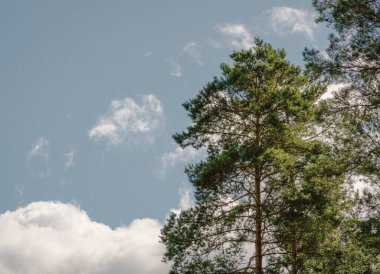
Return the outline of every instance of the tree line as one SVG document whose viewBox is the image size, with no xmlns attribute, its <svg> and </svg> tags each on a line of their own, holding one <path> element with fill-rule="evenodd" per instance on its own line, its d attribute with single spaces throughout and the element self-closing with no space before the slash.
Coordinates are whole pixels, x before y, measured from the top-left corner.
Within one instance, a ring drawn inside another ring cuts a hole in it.
<svg viewBox="0 0 380 274">
<path fill-rule="evenodd" d="M 199 163 L 187 166 L 186 173 L 194 188 L 195 204 L 189 209 L 171 214 L 162 230 L 161 240 L 166 246 L 164 261 L 172 263 L 171 273 L 348 273 L 380 273 L 380 74 L 380 0 L 314 0 L 313 5 L 318 13 L 317 21 L 328 25 L 331 29 L 328 46 L 323 52 L 313 49 L 304 49 L 305 70 L 292 64 L 286 59 L 286 53 L 257 38 L 253 49 L 237 51 L 231 55 L 231 64 L 221 64 L 222 76 L 211 81 L 192 99 L 183 104 L 193 123 L 184 132 L 175 134 L 174 139 L 182 147 L 207 148 L 207 158 Z M 327 100 L 322 97 L 331 86 L 338 87 Z M 359 193 L 355 188 L 359 186 L 369 186 Z"/>
</svg>

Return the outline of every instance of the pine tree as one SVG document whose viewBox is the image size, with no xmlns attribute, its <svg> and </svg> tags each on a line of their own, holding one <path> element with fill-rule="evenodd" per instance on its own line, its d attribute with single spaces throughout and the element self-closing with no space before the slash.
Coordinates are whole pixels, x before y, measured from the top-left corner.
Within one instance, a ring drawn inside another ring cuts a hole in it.
<svg viewBox="0 0 380 274">
<path fill-rule="evenodd" d="M 300 273 L 307 261 L 320 255 L 317 248 L 338 224 L 340 209 L 336 202 L 346 195 L 340 186 L 343 176 L 342 167 L 327 144 L 313 137 L 313 116 L 318 98 L 321 92 L 318 87 L 312 85 L 298 67 L 287 62 L 284 50 L 276 50 L 257 38 L 254 49 L 235 52 L 231 55 L 233 64 L 221 64 L 222 76 L 207 84 L 194 99 L 183 104 L 193 122 L 186 131 L 173 137 L 180 146 L 207 147 L 208 155 L 207 159 L 197 164 L 189 166 L 186 171 L 195 189 L 195 206 L 178 214 L 172 214 L 163 229 L 161 238 L 167 249 L 163 260 L 173 262 L 172 273 L 255 273 L 259 274 L 291 268 L 293 273 Z"/>
<path fill-rule="evenodd" d="M 346 171 L 350 173 L 354 181 L 362 180 L 369 183 L 371 189 L 361 198 L 361 207 L 356 209 L 358 216 L 352 219 L 351 232 L 345 242 L 351 244 L 350 252 L 362 257 L 366 269 L 359 267 L 354 271 L 347 273 L 378 273 L 380 251 L 372 245 L 376 241 L 379 216 L 373 205 L 380 202 L 379 188 L 380 176 L 380 117 L 379 113 L 380 105 L 379 81 L 380 63 L 380 0 L 314 0 L 313 4 L 319 13 L 318 21 L 327 23 L 332 29 L 329 39 L 330 43 L 325 52 L 327 54 L 322 54 L 315 50 L 306 50 L 304 56 L 308 62 L 307 67 L 328 84 L 340 82 L 346 86 L 336 91 L 332 99 L 324 102 L 325 107 L 323 118 L 325 124 L 324 127 L 345 163 Z"/>
<path fill-rule="evenodd" d="M 350 158 L 352 158 L 351 169 L 366 173 L 372 181 L 378 181 L 380 157 L 380 117 L 379 113 L 380 103 L 380 80 L 379 76 L 380 68 L 380 0 L 313 0 L 314 6 L 319 13 L 318 21 L 327 23 L 332 29 L 329 40 L 329 45 L 323 54 L 315 50 L 306 49 L 304 54 L 309 70 L 315 72 L 316 76 L 320 76 L 329 83 L 344 83 L 345 87 L 337 91 L 333 99 L 327 102 L 325 112 L 326 124 L 332 125 L 336 139 L 339 140 L 341 148 L 347 153 L 351 152 Z"/>
<path fill-rule="evenodd" d="M 329 46 L 325 51 L 328 57 L 320 54 L 315 50 L 306 50 L 305 54 L 311 65 L 317 68 L 326 75 L 332 76 L 349 77 L 355 77 L 359 75 L 370 74 L 374 75 L 380 73 L 380 31 L 380 0 L 313 0 L 313 5 L 319 13 L 318 22 L 327 23 L 332 29 L 329 39 Z"/>
</svg>

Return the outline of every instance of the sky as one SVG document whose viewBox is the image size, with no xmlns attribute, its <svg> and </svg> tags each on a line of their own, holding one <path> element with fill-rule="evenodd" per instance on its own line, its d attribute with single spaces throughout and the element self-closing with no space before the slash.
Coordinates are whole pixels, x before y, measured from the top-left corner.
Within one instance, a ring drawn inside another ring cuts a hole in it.
<svg viewBox="0 0 380 274">
<path fill-rule="evenodd" d="M 182 149 L 175 144 L 171 136 L 186 129 L 191 122 L 181 104 L 192 98 L 215 76 L 220 76 L 220 63 L 229 62 L 229 56 L 233 51 L 252 47 L 255 37 L 260 37 L 277 48 L 285 48 L 289 61 L 303 67 L 302 51 L 305 47 L 321 49 L 326 48 L 328 32 L 325 26 L 314 23 L 315 14 L 310 1 L 301 0 L 285 1 L 220 0 L 200 1 L 171 0 L 157 1 L 119 1 L 81 0 L 75 1 L 37 0 L 0 1 L 0 123 L 2 130 L 0 136 L 0 263 L 0 273 L 10 274 L 33 273 L 131 273 L 136 274 L 167 273 L 169 266 L 161 262 L 164 246 L 158 242 L 160 230 L 170 212 L 186 209 L 192 205 L 192 190 L 183 171 L 187 164 L 201 160 L 205 155 L 204 150 Z"/>
</svg>

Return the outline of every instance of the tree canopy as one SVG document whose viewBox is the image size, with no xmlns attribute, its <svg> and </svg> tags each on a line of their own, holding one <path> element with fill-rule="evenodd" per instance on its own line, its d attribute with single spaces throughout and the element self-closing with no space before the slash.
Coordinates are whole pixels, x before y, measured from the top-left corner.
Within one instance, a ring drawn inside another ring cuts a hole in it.
<svg viewBox="0 0 380 274">
<path fill-rule="evenodd" d="M 379 58 L 380 50 L 380 2 L 377 0 L 313 0 L 313 5 L 319 13 L 318 22 L 327 23 L 333 30 L 329 37 L 329 45 L 324 52 L 327 54 L 321 54 L 315 50 L 306 50 L 305 55 L 309 62 L 309 66 L 319 67 L 320 71 L 330 76 L 344 76 L 344 77 L 368 74 L 377 74 L 380 70 L 380 62 Z"/>
<path fill-rule="evenodd" d="M 298 67 L 287 62 L 284 50 L 276 50 L 258 38 L 253 49 L 234 52 L 231 56 L 233 64 L 221 64 L 222 78 L 216 78 L 205 86 L 194 99 L 183 104 L 193 122 L 186 131 L 173 136 L 180 146 L 207 147 L 208 155 L 206 160 L 188 167 L 186 171 L 195 189 L 196 205 L 190 209 L 183 211 L 178 215 L 173 213 L 162 231 L 162 240 L 166 247 L 165 260 L 173 262 L 172 273 L 268 273 L 288 269 L 293 273 L 300 273 L 312 259 L 324 255 L 317 250 L 327 239 L 329 234 L 344 218 L 339 214 L 344 206 L 344 189 L 340 187 L 343 179 L 344 170 L 328 145 L 314 136 L 316 103 L 321 94 L 320 85 L 313 85 Z"/>
<path fill-rule="evenodd" d="M 328 46 L 323 52 L 313 49 L 305 49 L 306 72 L 302 72 L 300 68 L 287 61 L 285 51 L 277 49 L 257 38 L 253 49 L 237 51 L 231 55 L 231 64 L 221 64 L 222 76 L 208 83 L 195 98 L 183 103 L 193 123 L 185 131 L 174 135 L 175 140 L 181 147 L 207 148 L 207 159 L 187 167 L 186 171 L 195 191 L 195 204 L 192 208 L 171 215 L 162 231 L 161 240 L 167 247 L 163 260 L 172 262 L 171 273 L 357 273 L 380 273 L 379 233 L 380 229 L 380 133 L 380 91 L 380 0 L 314 0 L 313 4 L 319 15 L 317 21 L 331 27 Z M 322 100 L 321 96 L 331 84 L 337 87 L 330 99 Z M 360 194 L 355 192 L 354 185 L 365 181 L 369 187 Z"/>
</svg>

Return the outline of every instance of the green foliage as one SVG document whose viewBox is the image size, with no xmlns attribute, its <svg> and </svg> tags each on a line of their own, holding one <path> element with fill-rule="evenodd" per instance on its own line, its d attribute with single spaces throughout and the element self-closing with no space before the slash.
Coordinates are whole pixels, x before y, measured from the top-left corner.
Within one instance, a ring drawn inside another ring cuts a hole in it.
<svg viewBox="0 0 380 274">
<path fill-rule="evenodd" d="M 330 34 L 329 41 L 329 45 L 326 51 L 328 58 L 325 58 L 315 50 L 306 50 L 305 56 L 309 62 L 309 68 L 313 68 L 330 76 L 351 77 L 355 77 L 359 75 L 368 74 L 376 75 L 380 70 L 380 34 L 379 30 L 380 26 L 380 2 L 377 0 L 313 0 L 314 6 L 319 13 L 318 21 L 327 23 L 334 31 Z"/>
<path fill-rule="evenodd" d="M 318 21 L 326 23 L 333 28 L 325 54 L 313 49 L 305 49 L 304 56 L 307 62 L 306 74 L 286 60 L 285 50 L 276 50 L 262 40 L 256 39 L 254 50 L 233 52 L 231 65 L 221 64 L 222 77 L 216 78 L 205 86 L 194 99 L 188 101 L 183 105 L 194 123 L 183 132 L 173 136 L 180 146 L 207 147 L 208 159 L 185 169 L 195 189 L 196 206 L 177 214 L 172 214 L 163 229 L 161 238 L 167 249 L 163 260 L 172 262 L 172 273 L 367 273 L 380 273 L 380 183 L 380 91 L 380 0 L 314 0 L 313 5 L 319 13 Z M 359 196 L 352 191 L 352 184 L 359 178 L 370 183 L 372 187 Z M 333 99 L 319 100 L 329 84 L 343 82 L 345 86 L 335 91 Z"/>
<path fill-rule="evenodd" d="M 163 260 L 173 262 L 172 273 L 235 273 L 239 271 L 249 273 L 263 273 L 291 269 L 293 273 L 304 273 L 307 265 L 315 265 L 319 258 L 326 256 L 320 249 L 344 219 L 342 211 L 347 209 L 347 196 L 342 185 L 345 169 L 331 148 L 320 139 L 313 138 L 318 108 L 316 102 L 322 92 L 323 85 L 311 83 L 298 67 L 287 62 L 284 50 L 276 50 L 257 38 L 254 49 L 234 52 L 231 56 L 233 64 L 221 64 L 222 78 L 216 78 L 205 86 L 194 99 L 187 101 L 184 106 L 193 122 L 184 132 L 174 135 L 176 142 L 183 147 L 192 146 L 196 148 L 207 147 L 208 153 L 207 159 L 186 169 L 190 182 L 194 185 L 196 202 L 195 206 L 178 214 L 172 214 L 163 229 L 161 238 L 167 249 Z"/>
<path fill-rule="evenodd" d="M 318 120 L 323 121 L 326 134 L 334 144 L 335 148 L 348 172 L 354 181 L 362 180 L 370 184 L 370 188 L 360 198 L 360 207 L 353 205 L 357 215 L 352 216 L 349 226 L 341 226 L 343 239 L 337 240 L 335 246 L 341 250 L 338 262 L 346 264 L 346 268 L 341 267 L 333 273 L 380 273 L 379 263 L 380 253 L 378 246 L 378 232 L 380 216 L 377 209 L 380 199 L 379 193 L 380 165 L 380 122 L 379 110 L 380 102 L 379 83 L 380 62 L 380 0 L 314 0 L 313 4 L 319 13 L 319 22 L 326 22 L 333 30 L 330 36 L 330 42 L 326 51 L 327 57 L 314 50 L 306 50 L 304 54 L 308 62 L 307 67 L 317 77 L 328 83 L 344 82 L 346 86 L 336 91 L 333 98 L 324 102 Z M 354 258 L 361 258 L 360 263 Z"/>
</svg>

